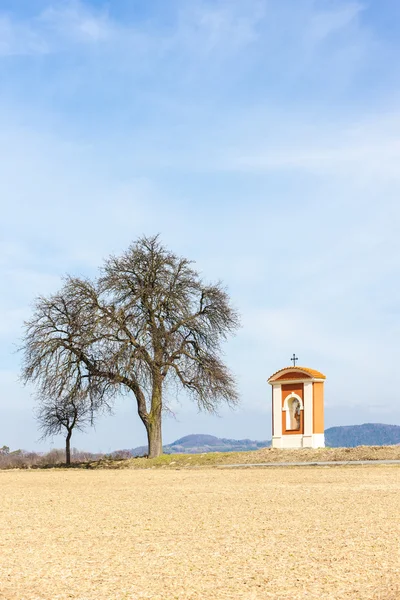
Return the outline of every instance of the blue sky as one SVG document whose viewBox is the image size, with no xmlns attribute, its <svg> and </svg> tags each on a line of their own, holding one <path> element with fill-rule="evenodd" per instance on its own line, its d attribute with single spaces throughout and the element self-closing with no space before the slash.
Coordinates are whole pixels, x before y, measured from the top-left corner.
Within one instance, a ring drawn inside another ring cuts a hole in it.
<svg viewBox="0 0 400 600">
<path fill-rule="evenodd" d="M 64 274 L 93 275 L 105 256 L 123 251 L 137 236 L 160 232 L 166 246 L 194 260 L 206 279 L 223 279 L 242 316 L 243 328 L 225 347 L 226 359 L 237 376 L 243 400 L 239 411 L 222 411 L 220 418 L 201 415 L 183 398 L 170 400 L 177 417 L 164 420 L 164 439 L 167 443 L 187 433 L 202 432 L 226 437 L 268 439 L 271 432 L 270 391 L 266 379 L 296 352 L 303 364 L 326 372 L 326 426 L 370 422 L 400 423 L 400 400 L 393 382 L 398 365 L 400 325 L 400 200 L 400 69 L 400 6 L 397 1 L 299 0 L 162 1 L 64 2 L 0 0 L 0 261 L 2 288 L 0 309 L 0 444 L 31 449 L 49 447 L 50 442 L 40 445 L 33 415 L 33 389 L 24 389 L 18 381 L 20 358 L 14 351 L 35 296 L 56 291 Z M 135 413 L 133 400 L 124 397 L 117 403 L 114 417 L 100 420 L 95 430 L 75 437 L 78 447 L 99 450 L 132 447 L 145 442 L 144 429 Z"/>
</svg>

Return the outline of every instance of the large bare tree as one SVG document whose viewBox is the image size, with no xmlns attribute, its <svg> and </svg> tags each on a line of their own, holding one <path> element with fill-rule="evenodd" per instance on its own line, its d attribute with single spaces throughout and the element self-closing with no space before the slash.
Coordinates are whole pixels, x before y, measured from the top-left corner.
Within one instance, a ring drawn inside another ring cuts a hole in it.
<svg viewBox="0 0 400 600">
<path fill-rule="evenodd" d="M 60 397 L 68 388 L 80 389 L 95 403 L 110 403 L 115 395 L 123 391 L 132 393 L 136 400 L 138 413 L 147 431 L 149 458 L 162 454 L 161 412 L 167 407 L 163 393 L 168 385 L 174 381 L 191 395 L 200 409 L 215 412 L 221 401 L 234 406 L 239 399 L 233 377 L 221 358 L 221 343 L 239 326 L 239 319 L 221 282 L 211 285 L 204 283 L 189 261 L 168 251 L 156 236 L 139 238 L 122 256 L 107 259 L 96 281 L 68 276 L 62 289 L 53 296 L 37 298 L 33 317 L 25 324 L 23 380 L 37 384 L 39 393 L 49 397 Z"/>
</svg>

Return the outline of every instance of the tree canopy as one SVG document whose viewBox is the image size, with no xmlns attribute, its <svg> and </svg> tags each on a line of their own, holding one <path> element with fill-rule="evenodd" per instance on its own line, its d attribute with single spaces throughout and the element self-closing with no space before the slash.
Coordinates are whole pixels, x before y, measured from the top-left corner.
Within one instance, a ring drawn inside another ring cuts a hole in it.
<svg viewBox="0 0 400 600">
<path fill-rule="evenodd" d="M 65 432 L 66 458 L 66 464 L 70 466 L 71 460 L 71 448 L 70 444 L 72 435 L 74 429 L 82 431 L 87 425 L 93 425 L 95 412 L 99 407 L 88 401 L 87 394 L 81 391 L 73 390 L 56 397 L 41 397 L 36 411 L 36 416 L 43 439 Z"/>
<path fill-rule="evenodd" d="M 61 290 L 55 294 L 37 299 L 32 317 L 25 325 L 23 379 L 36 384 L 39 396 L 59 398 L 71 388 L 86 395 L 93 405 L 111 404 L 116 394 L 123 392 L 133 393 L 139 416 L 146 427 L 150 457 L 162 454 L 161 417 L 165 404 L 164 392 L 169 383 L 174 382 L 190 393 L 200 410 L 214 412 L 222 401 L 234 406 L 239 400 L 233 376 L 221 358 L 221 344 L 239 327 L 239 316 L 221 282 L 206 285 L 188 259 L 176 256 L 162 245 L 158 236 L 139 238 L 122 256 L 113 256 L 105 261 L 98 278 L 92 280 L 67 276 Z"/>
</svg>

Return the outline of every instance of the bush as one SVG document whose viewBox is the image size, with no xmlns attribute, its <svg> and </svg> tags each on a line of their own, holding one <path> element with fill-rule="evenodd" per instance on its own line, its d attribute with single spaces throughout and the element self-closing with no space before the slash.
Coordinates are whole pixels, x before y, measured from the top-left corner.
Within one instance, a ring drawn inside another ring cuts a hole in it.
<svg viewBox="0 0 400 600">
<path fill-rule="evenodd" d="M 46 453 L 42 453 L 28 452 L 20 449 L 10 452 L 9 447 L 3 446 L 0 450 L 0 469 L 24 469 L 61 466 L 65 466 L 65 449 L 53 449 Z M 105 455 L 79 451 L 73 448 L 71 459 L 71 463 L 80 463 L 92 460 L 97 460 Z M 3 450 L 7 447 L 7 451 Z"/>
</svg>

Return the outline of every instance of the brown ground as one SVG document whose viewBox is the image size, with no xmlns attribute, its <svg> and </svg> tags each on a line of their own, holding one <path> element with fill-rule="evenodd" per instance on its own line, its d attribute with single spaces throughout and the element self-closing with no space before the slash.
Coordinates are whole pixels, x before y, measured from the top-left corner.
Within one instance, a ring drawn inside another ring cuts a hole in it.
<svg viewBox="0 0 400 600">
<path fill-rule="evenodd" d="M 400 599 L 400 468 L 393 466 L 226 470 L 213 469 L 149 470 L 94 470 L 0 471 L 0 599 L 5 600 L 86 600 L 187 599 L 200 600 L 271 599 L 278 600 L 313 599 L 396 600 Z"/>
</svg>

